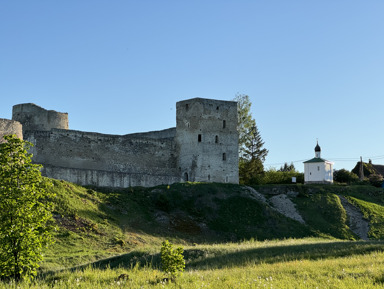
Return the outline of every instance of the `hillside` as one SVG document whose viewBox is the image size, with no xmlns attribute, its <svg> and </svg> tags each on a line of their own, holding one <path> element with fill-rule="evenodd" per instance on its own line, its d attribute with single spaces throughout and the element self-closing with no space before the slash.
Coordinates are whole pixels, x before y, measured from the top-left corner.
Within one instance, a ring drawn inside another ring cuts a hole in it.
<svg viewBox="0 0 384 289">
<path fill-rule="evenodd" d="M 102 259 L 135 251 L 132 260 L 139 257 L 141 252 L 154 253 L 165 237 L 175 243 L 187 245 L 200 244 L 211 244 L 240 241 L 312 237 L 333 239 L 356 240 L 360 237 L 356 234 L 340 198 L 354 205 L 369 223 L 367 238 L 372 239 L 384 239 L 384 197 L 383 190 L 368 186 L 312 186 L 294 185 L 247 187 L 228 184 L 210 184 L 188 183 L 150 188 L 131 188 L 120 190 L 81 187 L 64 181 L 53 180 L 56 206 L 54 216 L 58 229 L 55 233 L 56 244 L 50 247 L 42 267 L 43 270 L 55 270 L 92 262 Z"/>
</svg>

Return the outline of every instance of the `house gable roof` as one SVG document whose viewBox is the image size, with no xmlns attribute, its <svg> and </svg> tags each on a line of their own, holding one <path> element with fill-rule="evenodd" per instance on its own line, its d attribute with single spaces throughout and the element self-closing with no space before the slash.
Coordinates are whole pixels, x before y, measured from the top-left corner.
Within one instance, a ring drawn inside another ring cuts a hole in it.
<svg viewBox="0 0 384 289">
<path fill-rule="evenodd" d="M 382 175 L 383 177 L 384 175 L 384 165 L 380 165 L 372 164 L 373 168 L 375 169 L 377 173 Z"/>
<path fill-rule="evenodd" d="M 383 176 L 384 176 L 384 165 L 378 165 L 370 163 L 367 163 L 363 162 L 363 172 L 365 177 L 369 177 L 370 174 L 379 174 Z M 361 161 L 360 163 L 360 160 L 352 170 L 352 172 L 358 175 L 359 175 Z"/>
</svg>

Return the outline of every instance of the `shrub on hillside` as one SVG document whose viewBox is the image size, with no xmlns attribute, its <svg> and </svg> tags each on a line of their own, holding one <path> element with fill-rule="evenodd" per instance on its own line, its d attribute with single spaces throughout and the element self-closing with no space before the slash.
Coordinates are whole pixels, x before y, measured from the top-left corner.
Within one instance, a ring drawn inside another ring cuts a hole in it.
<svg viewBox="0 0 384 289">
<path fill-rule="evenodd" d="M 263 185 L 266 184 L 291 184 L 292 182 L 292 177 L 296 177 L 296 183 L 304 183 L 304 174 L 296 171 L 277 171 L 274 169 L 270 169 L 259 175 L 252 179 L 253 182 L 251 184 Z"/>
<path fill-rule="evenodd" d="M 334 172 L 333 179 L 334 181 L 340 183 L 345 183 L 349 184 L 353 183 L 357 183 L 359 180 L 358 176 L 356 174 L 345 169 L 339 169 L 341 170 L 337 170 Z"/>
<path fill-rule="evenodd" d="M 379 174 L 372 174 L 369 176 L 369 180 L 370 184 L 376 187 L 381 187 L 383 183 L 383 176 Z"/>
<path fill-rule="evenodd" d="M 240 183 L 243 184 L 254 184 L 258 182 L 258 179 L 263 172 L 264 168 L 262 162 L 258 159 L 256 158 L 248 161 L 246 160 L 240 160 L 239 165 L 239 175 Z"/>
<path fill-rule="evenodd" d="M 162 243 L 161 254 L 161 263 L 163 271 L 171 275 L 172 278 L 176 278 L 175 277 L 183 272 L 185 267 L 185 262 L 183 254 L 183 248 L 181 247 L 174 248 L 172 243 L 171 245 L 168 240 L 166 240 Z"/>
</svg>

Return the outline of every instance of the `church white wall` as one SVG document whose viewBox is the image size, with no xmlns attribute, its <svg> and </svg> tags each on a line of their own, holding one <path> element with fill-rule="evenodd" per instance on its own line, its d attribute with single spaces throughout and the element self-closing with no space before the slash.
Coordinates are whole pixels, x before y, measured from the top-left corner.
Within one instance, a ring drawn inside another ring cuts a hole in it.
<svg viewBox="0 0 384 289">
<path fill-rule="evenodd" d="M 325 181 L 333 183 L 333 164 L 329 162 L 326 162 L 325 165 Z"/>
<path fill-rule="evenodd" d="M 314 183 L 333 182 L 333 167 L 332 163 L 328 162 L 321 162 L 317 163 L 305 163 L 304 166 L 304 175 L 305 183 Z"/>
</svg>

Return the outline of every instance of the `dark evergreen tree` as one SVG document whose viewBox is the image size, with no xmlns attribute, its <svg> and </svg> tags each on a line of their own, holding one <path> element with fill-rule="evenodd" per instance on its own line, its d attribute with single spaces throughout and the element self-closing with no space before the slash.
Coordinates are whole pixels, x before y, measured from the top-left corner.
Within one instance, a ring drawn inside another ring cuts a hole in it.
<svg viewBox="0 0 384 289">
<path fill-rule="evenodd" d="M 240 182 L 245 183 L 249 182 L 253 178 L 264 171 L 263 164 L 268 153 L 267 149 L 263 148 L 264 144 L 259 131 L 256 125 L 256 122 L 251 113 L 251 102 L 248 95 L 239 95 L 234 98 L 238 105 L 238 122 L 239 144 L 239 168 Z"/>
<path fill-rule="evenodd" d="M 277 171 L 286 172 L 292 172 L 290 171 L 294 172 L 295 170 L 295 168 L 292 162 L 289 166 L 288 163 L 284 163 L 284 166 L 281 166 L 279 170 Z"/>
<path fill-rule="evenodd" d="M 256 158 L 263 162 L 264 162 L 266 157 L 268 153 L 267 149 L 263 148 L 264 144 L 259 131 L 257 127 L 256 122 L 251 113 L 251 101 L 249 100 L 249 96 L 240 94 L 235 97 L 234 101 L 237 101 L 238 113 L 238 122 L 239 144 L 239 158 L 243 160 L 250 160 Z"/>
</svg>

